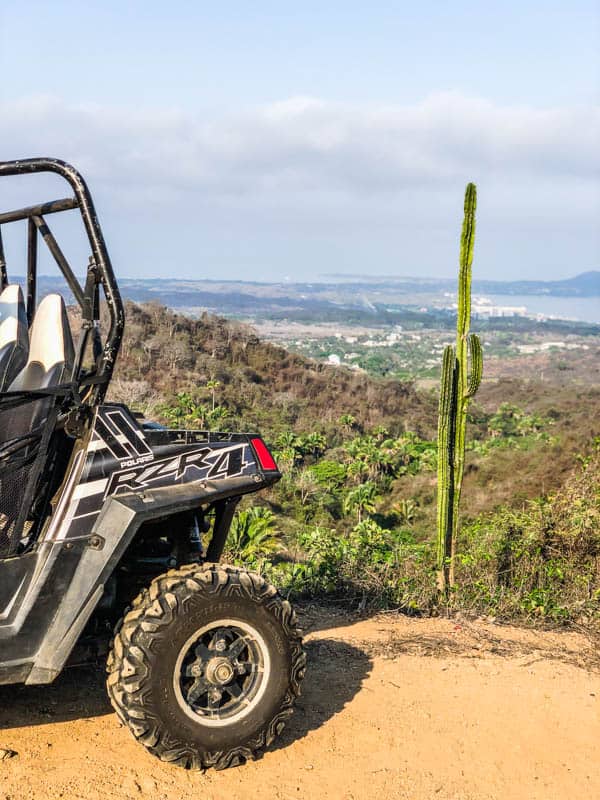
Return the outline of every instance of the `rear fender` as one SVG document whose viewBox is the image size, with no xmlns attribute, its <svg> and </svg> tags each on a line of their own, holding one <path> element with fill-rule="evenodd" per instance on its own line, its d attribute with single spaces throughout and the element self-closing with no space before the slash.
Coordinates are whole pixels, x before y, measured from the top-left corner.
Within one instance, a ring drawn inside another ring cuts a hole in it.
<svg viewBox="0 0 600 800">
<path fill-rule="evenodd" d="M 241 495 L 253 490 L 249 485 L 248 478 L 230 478 L 223 487 L 223 481 L 205 481 L 200 488 L 197 483 L 148 490 L 144 492 L 108 498 L 87 540 L 68 588 L 58 608 L 53 622 L 46 633 L 35 656 L 33 666 L 26 680 L 28 684 L 49 683 L 60 673 L 80 635 L 103 595 L 105 585 L 124 555 L 139 529 L 145 523 L 213 504 L 217 510 L 212 539 L 209 544 L 207 555 L 210 560 L 218 560 L 225 542 L 235 507 Z"/>
</svg>

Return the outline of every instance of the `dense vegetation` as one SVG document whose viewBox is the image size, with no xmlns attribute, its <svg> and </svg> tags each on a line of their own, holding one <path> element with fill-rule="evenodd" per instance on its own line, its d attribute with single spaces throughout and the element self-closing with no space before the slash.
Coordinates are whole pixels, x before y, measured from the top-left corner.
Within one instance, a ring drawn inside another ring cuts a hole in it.
<svg viewBox="0 0 600 800">
<path fill-rule="evenodd" d="M 243 503 L 233 524 L 229 557 L 266 571 L 286 592 L 325 596 L 359 605 L 391 605 L 417 613 L 441 610 L 435 580 L 436 392 L 418 392 L 411 384 L 379 379 L 315 363 L 260 340 L 249 326 L 206 315 L 198 321 L 170 313 L 158 305 L 130 305 L 125 341 L 111 396 L 175 426 L 217 429 L 260 429 L 274 448 L 285 477 L 276 487 Z M 600 434 L 600 391 L 518 381 L 483 384 L 476 405 L 472 406 L 464 488 L 464 514 L 459 538 L 456 583 L 446 604 L 496 616 L 537 617 L 558 620 L 600 618 L 600 578 L 599 569 L 600 460 L 594 438 Z"/>
<path fill-rule="evenodd" d="M 288 430 L 324 428 L 333 436 L 340 414 L 353 413 L 367 426 L 383 425 L 392 418 L 399 429 L 410 414 L 412 428 L 421 434 L 434 432 L 436 398 L 416 393 L 411 384 L 394 381 L 374 381 L 364 374 L 332 369 L 260 340 L 249 325 L 205 314 L 199 321 L 168 312 L 158 304 L 139 306 L 129 302 L 127 309 L 127 326 L 112 395 L 153 413 L 165 413 L 165 404 L 179 407 L 180 423 L 214 426 L 211 415 L 202 414 L 212 409 L 213 391 L 206 384 L 217 381 L 215 395 L 219 427 L 226 430 L 260 429 L 272 438 Z"/>
</svg>

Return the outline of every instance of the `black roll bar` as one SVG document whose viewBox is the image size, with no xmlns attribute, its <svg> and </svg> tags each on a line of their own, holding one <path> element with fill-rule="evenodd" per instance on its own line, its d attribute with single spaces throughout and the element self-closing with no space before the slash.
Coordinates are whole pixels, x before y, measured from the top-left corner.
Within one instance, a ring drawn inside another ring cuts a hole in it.
<svg viewBox="0 0 600 800">
<path fill-rule="evenodd" d="M 0 225 L 6 223 L 12 222 L 29 218 L 35 215 L 40 216 L 78 208 L 78 201 L 74 198 L 67 198 L 58 200 L 51 201 L 33 206 L 8 212 L 0 213 Z M 9 162 L 0 162 L 0 165 L 4 163 L 11 163 Z"/>
<path fill-rule="evenodd" d="M 84 224 L 92 252 L 93 266 L 103 287 L 110 317 L 110 325 L 100 361 L 97 377 L 98 381 L 95 391 L 96 401 L 102 402 L 120 347 L 124 325 L 124 311 L 122 301 L 95 208 L 88 188 L 83 178 L 75 168 L 59 159 L 41 157 L 28 159 L 0 162 L 0 177 L 49 172 L 57 174 L 69 183 L 74 193 L 74 198 L 61 199 L 14 211 L 0 213 L 0 225 L 18 220 L 28 219 L 28 287 L 28 313 L 32 313 L 35 305 L 37 238 L 38 230 L 46 242 L 80 305 L 84 299 L 83 292 L 43 219 L 43 215 L 78 208 Z M 0 278 L 3 288 L 7 282 L 5 259 L 0 232 Z"/>
</svg>

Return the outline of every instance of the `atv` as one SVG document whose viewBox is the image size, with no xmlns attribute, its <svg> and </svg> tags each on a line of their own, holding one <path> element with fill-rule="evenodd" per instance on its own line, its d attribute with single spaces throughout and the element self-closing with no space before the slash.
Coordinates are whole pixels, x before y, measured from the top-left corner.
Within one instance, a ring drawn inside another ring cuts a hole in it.
<svg viewBox="0 0 600 800">
<path fill-rule="evenodd" d="M 81 175 L 71 166 L 57 159 L 38 158 L 0 163 L 0 177 L 52 172 L 69 182 L 72 196 L 0 214 L 0 684 L 49 684 L 68 666 L 107 656 L 107 695 L 120 719 L 149 751 L 162 760 L 188 768 L 227 767 L 257 756 L 280 733 L 299 693 L 306 666 L 301 637 L 290 603 L 258 574 L 219 563 L 236 506 L 242 497 L 272 485 L 282 476 L 261 435 L 168 429 L 105 398 L 118 355 L 125 322 L 124 309 L 91 195 Z M 78 211 L 91 251 L 84 281 L 79 280 L 47 223 L 48 216 Z M 27 225 L 26 276 L 22 285 L 8 280 L 2 226 L 21 220 Z M 37 280 L 39 240 L 46 244 L 65 282 L 65 294 L 50 293 L 38 300 Z M 65 300 L 73 299 L 79 328 L 74 339 Z"/>
</svg>

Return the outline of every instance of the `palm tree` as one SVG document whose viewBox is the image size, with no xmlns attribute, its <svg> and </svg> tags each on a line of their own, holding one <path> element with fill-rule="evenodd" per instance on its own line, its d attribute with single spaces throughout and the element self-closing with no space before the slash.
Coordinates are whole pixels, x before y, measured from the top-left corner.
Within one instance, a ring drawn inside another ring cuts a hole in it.
<svg viewBox="0 0 600 800">
<path fill-rule="evenodd" d="M 316 458 L 322 455 L 327 448 L 327 441 L 324 435 L 316 432 L 308 433 L 303 439 L 302 444 L 302 450 Z"/>
<path fill-rule="evenodd" d="M 186 418 L 191 412 L 195 406 L 195 402 L 189 392 L 179 392 L 171 403 L 162 410 L 163 415 L 167 418 L 170 423 L 177 425 L 183 424 Z"/>
<path fill-rule="evenodd" d="M 228 550 L 234 559 L 249 563 L 254 563 L 262 557 L 277 550 L 279 546 L 279 536 L 276 526 L 276 517 L 271 510 L 260 506 L 256 506 L 237 512 L 233 518 L 227 543 Z"/>
<path fill-rule="evenodd" d="M 282 449 L 277 449 L 273 451 L 276 461 L 285 479 L 286 475 L 294 468 L 297 455 L 296 451 L 292 448 L 286 448 Z"/>
<path fill-rule="evenodd" d="M 294 466 L 302 460 L 302 456 L 304 451 L 302 438 L 298 436 L 291 431 L 286 431 L 278 436 L 275 442 L 277 450 L 291 456 L 291 465 Z"/>
<path fill-rule="evenodd" d="M 188 392 L 179 392 L 175 397 L 173 402 L 166 407 L 162 409 L 162 413 L 167 420 L 172 424 L 180 428 L 191 427 L 205 427 L 205 419 L 209 410 L 207 406 L 199 403 L 193 395 Z"/>
<path fill-rule="evenodd" d="M 345 445 L 345 450 L 352 460 L 350 466 L 356 465 L 352 471 L 356 474 L 357 472 L 366 473 L 371 480 L 375 480 L 387 474 L 393 473 L 393 458 L 391 452 L 385 446 L 386 442 L 381 443 L 377 441 L 371 436 L 366 436 L 362 437 L 357 437 Z M 357 461 L 364 465 L 364 469 L 357 466 Z"/>
<path fill-rule="evenodd" d="M 279 435 L 275 441 L 275 444 L 278 449 L 284 450 L 293 449 L 295 452 L 299 447 L 299 437 L 291 431 L 286 431 Z"/>
<path fill-rule="evenodd" d="M 387 428 L 383 425 L 379 425 L 373 430 L 373 434 L 377 440 L 381 441 L 381 442 L 388 438 L 389 438 L 389 432 Z"/>
<path fill-rule="evenodd" d="M 356 511 L 358 524 L 362 522 L 363 513 L 371 514 L 375 509 L 379 497 L 377 487 L 374 483 L 368 481 L 352 489 L 346 496 L 344 500 L 344 510 L 347 514 L 352 511 Z"/>
<path fill-rule="evenodd" d="M 392 457 L 390 453 L 382 448 L 374 446 L 370 446 L 365 453 L 364 458 L 364 462 L 367 466 L 371 479 L 376 479 L 381 476 L 393 472 L 392 465 Z"/>
<path fill-rule="evenodd" d="M 349 433 L 356 427 L 357 421 L 355 417 L 351 414 L 347 413 L 340 416 L 338 420 L 339 424 Z"/>
<path fill-rule="evenodd" d="M 214 379 L 210 379 L 206 384 L 206 388 L 211 391 L 212 403 L 212 410 L 214 413 L 215 407 L 215 393 L 217 388 L 221 385 L 219 380 Z"/>
<path fill-rule="evenodd" d="M 401 524 L 403 523 L 411 526 L 416 516 L 418 505 L 414 500 L 405 498 L 394 504 L 393 509 L 398 516 Z"/>
<path fill-rule="evenodd" d="M 205 414 L 206 419 L 210 426 L 210 430 L 222 430 L 226 421 L 229 416 L 229 412 L 228 409 L 220 405 L 215 406 Z"/>
</svg>

